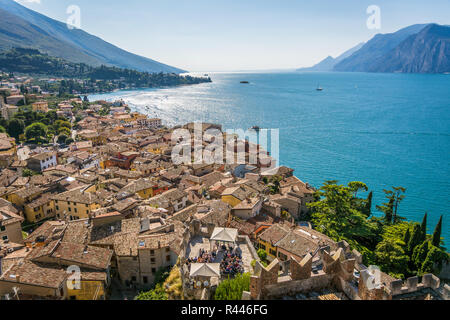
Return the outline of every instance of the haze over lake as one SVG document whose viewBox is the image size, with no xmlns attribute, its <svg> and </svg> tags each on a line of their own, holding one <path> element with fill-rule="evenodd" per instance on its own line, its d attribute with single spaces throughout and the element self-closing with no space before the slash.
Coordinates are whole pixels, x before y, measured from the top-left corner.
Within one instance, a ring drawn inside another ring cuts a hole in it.
<svg viewBox="0 0 450 320">
<path fill-rule="evenodd" d="M 374 205 L 384 201 L 382 189 L 400 185 L 407 188 L 406 197 L 400 208 L 400 215 L 420 222 L 425 212 L 429 212 L 429 234 L 442 213 L 446 216 L 442 232 L 446 240 L 450 239 L 450 229 L 445 224 L 450 213 L 450 163 L 448 155 L 450 147 L 450 75 L 339 73 L 220 73 L 211 75 L 212 83 L 173 88 L 126 91 L 90 96 L 90 100 L 114 100 L 122 98 L 134 110 L 161 118 L 166 125 L 182 124 L 192 121 L 220 123 L 227 129 L 247 129 L 256 125 L 262 128 L 280 128 L 280 163 L 295 169 L 295 175 L 318 188 L 326 180 L 336 179 L 343 183 L 356 180 L 365 182 L 374 193 L 374 203 L 373 212 L 377 213 Z M 319 85 L 325 89 L 321 92 L 315 90 Z M 244 80 L 251 84 L 240 84 Z"/>
</svg>

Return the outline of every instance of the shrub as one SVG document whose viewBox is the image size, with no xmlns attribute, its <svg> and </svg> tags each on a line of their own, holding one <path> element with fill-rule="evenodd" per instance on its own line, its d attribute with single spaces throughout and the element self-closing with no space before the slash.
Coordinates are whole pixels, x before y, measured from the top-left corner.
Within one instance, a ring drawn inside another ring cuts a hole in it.
<svg viewBox="0 0 450 320">
<path fill-rule="evenodd" d="M 266 261 L 267 259 L 267 254 L 265 250 L 261 249 L 260 248 L 257 252 L 257 253 L 259 257 L 262 261 Z"/>
<path fill-rule="evenodd" d="M 250 274 L 248 273 L 236 276 L 234 279 L 229 279 L 221 282 L 217 288 L 214 296 L 214 300 L 242 300 L 242 292 L 250 290 Z"/>
<path fill-rule="evenodd" d="M 137 297 L 136 295 L 135 300 L 167 300 L 168 298 L 162 284 L 158 284 L 155 289 L 151 290 L 147 292 L 141 292 Z"/>
</svg>

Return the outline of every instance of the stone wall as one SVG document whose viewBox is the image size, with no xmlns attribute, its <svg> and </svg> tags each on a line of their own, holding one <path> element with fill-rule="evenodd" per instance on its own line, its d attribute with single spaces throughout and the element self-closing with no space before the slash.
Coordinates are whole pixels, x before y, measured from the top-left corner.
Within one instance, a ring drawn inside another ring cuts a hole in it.
<svg viewBox="0 0 450 320">
<path fill-rule="evenodd" d="M 280 217 L 281 215 L 281 205 L 272 201 L 267 201 L 263 203 L 262 210 L 263 210 L 273 215 L 273 216 Z"/>
<path fill-rule="evenodd" d="M 430 289 L 437 290 L 440 286 L 440 279 L 432 274 L 426 274 L 422 276 L 422 282 L 419 283 L 419 279 L 418 276 L 409 278 L 404 283 L 402 280 L 398 280 L 391 282 L 389 290 L 390 295 L 393 297 L 404 294 L 416 292 L 423 289 L 428 288 L 432 288 Z"/>
<path fill-rule="evenodd" d="M 277 258 L 265 269 L 258 261 L 255 267 L 255 275 L 251 277 L 250 290 L 250 296 L 252 300 L 263 299 L 274 299 L 289 295 L 293 295 L 313 291 L 319 291 L 326 288 L 336 287 L 345 293 L 352 299 L 358 300 L 358 289 L 353 283 L 355 280 L 353 272 L 356 264 L 356 260 L 348 249 L 345 243 L 341 243 L 339 249 L 331 255 L 326 247 L 322 250 L 318 250 L 323 264 L 323 270 L 312 272 L 313 260 L 314 257 L 310 254 L 306 255 L 300 262 L 298 259 L 293 258 L 285 265 L 284 269 L 285 276 L 279 277 L 280 264 Z"/>
<path fill-rule="evenodd" d="M 322 273 L 317 273 L 319 274 L 314 274 L 310 277 L 306 279 L 300 280 L 294 280 L 282 282 L 279 282 L 275 284 L 267 285 L 264 289 L 261 299 L 275 299 L 280 298 L 284 296 L 292 296 L 299 293 L 305 293 L 313 291 L 317 291 L 323 289 L 333 286 L 333 275 Z"/>
<path fill-rule="evenodd" d="M 128 280 L 129 281 L 131 281 L 133 276 L 136 277 L 136 281 L 140 280 L 140 275 L 139 262 L 136 256 L 135 258 L 132 257 L 117 257 L 118 270 L 120 278 L 123 283 Z"/>
<path fill-rule="evenodd" d="M 239 235 L 237 238 L 238 243 L 245 243 L 245 244 L 248 248 L 253 260 L 255 260 L 259 261 L 260 259 L 255 248 L 254 247 L 249 237 L 247 236 L 245 236 Z"/>
</svg>

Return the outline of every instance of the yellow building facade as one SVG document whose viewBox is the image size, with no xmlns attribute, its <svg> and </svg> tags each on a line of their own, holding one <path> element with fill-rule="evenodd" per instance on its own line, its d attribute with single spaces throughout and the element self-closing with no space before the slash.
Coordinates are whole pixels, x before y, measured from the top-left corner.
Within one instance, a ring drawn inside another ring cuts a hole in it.
<svg viewBox="0 0 450 320">
<path fill-rule="evenodd" d="M 41 112 L 45 113 L 48 112 L 48 103 L 44 101 L 40 102 L 37 102 L 32 104 L 32 110 L 36 112 Z"/>
<path fill-rule="evenodd" d="M 25 204 L 30 202 L 37 197 L 42 194 L 43 190 L 39 188 L 35 188 L 31 187 L 32 188 L 27 188 L 18 190 L 8 194 L 3 195 L 2 197 L 6 200 L 10 202 L 18 207 L 22 208 L 26 205 Z"/>
<path fill-rule="evenodd" d="M 72 220 L 76 220 L 89 218 L 89 214 L 93 211 L 100 208 L 102 206 L 97 203 L 86 203 L 73 201 L 55 200 L 55 210 L 57 218 L 62 218 L 66 215 Z"/>
<path fill-rule="evenodd" d="M 104 300 L 106 295 L 104 281 L 98 280 L 89 281 L 85 280 L 80 280 L 80 289 L 71 289 L 67 288 L 67 296 L 69 300 Z"/>
<path fill-rule="evenodd" d="M 221 198 L 222 201 L 228 204 L 233 208 L 242 202 L 241 200 L 237 198 L 232 195 L 223 195 Z"/>
<path fill-rule="evenodd" d="M 268 260 L 272 261 L 273 260 L 277 257 L 277 247 L 273 246 L 272 245 L 271 243 L 258 239 L 258 248 L 263 250 L 266 252 L 268 259 Z"/>
<path fill-rule="evenodd" d="M 56 215 L 54 200 L 50 199 L 42 200 L 38 199 L 38 200 L 28 204 L 25 204 L 24 209 L 25 217 L 27 221 L 33 223 L 41 221 L 48 218 L 53 217 Z"/>
</svg>

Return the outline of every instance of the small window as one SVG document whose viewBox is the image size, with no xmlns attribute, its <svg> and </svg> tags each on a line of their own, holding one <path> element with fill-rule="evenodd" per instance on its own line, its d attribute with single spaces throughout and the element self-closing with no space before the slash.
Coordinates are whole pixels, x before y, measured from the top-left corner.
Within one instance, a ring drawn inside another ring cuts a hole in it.
<svg viewBox="0 0 450 320">
<path fill-rule="evenodd" d="M 170 252 L 170 248 L 166 248 L 166 252 Z"/>
<path fill-rule="evenodd" d="M 6 230 L 6 227 L 4 226 L 0 226 L 0 231 L 2 232 Z"/>
<path fill-rule="evenodd" d="M 152 274 L 155 274 L 156 272 L 156 268 L 152 268 Z"/>
<path fill-rule="evenodd" d="M 169 254 L 167 257 L 166 255 L 166 261 L 169 262 L 170 262 L 171 258 Z"/>
<path fill-rule="evenodd" d="M 131 279 L 132 282 L 136 282 L 137 279 L 136 276 L 132 276 Z"/>
<path fill-rule="evenodd" d="M 155 255 L 155 251 L 154 250 L 150 250 L 150 254 L 153 255 Z"/>
<path fill-rule="evenodd" d="M 151 258 L 151 262 L 153 265 L 156 261 L 155 258 Z"/>
<path fill-rule="evenodd" d="M 8 236 L 3 236 L 2 239 L 4 241 L 8 241 Z"/>
<path fill-rule="evenodd" d="M 144 276 L 143 279 L 144 284 L 147 284 L 148 282 L 148 277 Z"/>
</svg>

